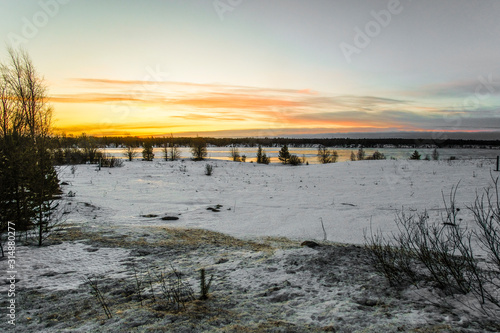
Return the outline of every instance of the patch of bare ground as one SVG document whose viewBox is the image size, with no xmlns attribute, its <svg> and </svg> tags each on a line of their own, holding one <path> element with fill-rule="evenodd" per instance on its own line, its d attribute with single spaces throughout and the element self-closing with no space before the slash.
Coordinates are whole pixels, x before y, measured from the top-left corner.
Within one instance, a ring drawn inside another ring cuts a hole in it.
<svg viewBox="0 0 500 333">
<path fill-rule="evenodd" d="M 300 242 L 282 238 L 264 238 L 252 240 L 243 240 L 208 230 L 156 227 L 116 231 L 111 228 L 100 228 L 98 232 L 72 226 L 67 228 L 55 238 L 54 243 L 84 242 L 91 249 L 120 248 L 130 250 L 129 255 L 121 260 L 123 275 L 114 278 L 104 275 L 94 277 L 110 311 L 111 319 L 106 316 L 102 306 L 92 294 L 84 275 L 73 277 L 83 282 L 76 289 L 53 291 L 42 288 L 24 288 L 19 294 L 16 331 L 0 322 L 0 332 L 243 332 L 494 332 L 494 328 L 488 330 L 451 312 L 428 303 L 416 303 L 401 296 L 400 291 L 390 288 L 382 276 L 376 273 L 370 262 L 369 252 L 363 246 L 323 243 L 314 249 L 300 246 Z M 161 281 L 172 276 L 193 292 L 194 297 L 178 302 L 166 300 Z M 213 276 L 207 300 L 200 301 L 200 268 L 206 269 L 207 279 Z"/>
</svg>

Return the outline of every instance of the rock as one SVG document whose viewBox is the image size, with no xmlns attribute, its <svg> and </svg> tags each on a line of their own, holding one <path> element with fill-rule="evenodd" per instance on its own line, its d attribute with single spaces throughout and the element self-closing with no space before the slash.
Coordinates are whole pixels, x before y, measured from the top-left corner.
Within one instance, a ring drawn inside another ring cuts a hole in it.
<svg viewBox="0 0 500 333">
<path fill-rule="evenodd" d="M 354 300 L 357 304 L 370 307 L 376 306 L 379 302 L 378 301 L 374 299 L 364 298 L 359 298 Z"/>
<path fill-rule="evenodd" d="M 179 217 L 173 216 L 167 216 L 163 217 L 160 219 L 168 221 L 173 220 L 179 220 Z"/>
<path fill-rule="evenodd" d="M 321 245 L 313 241 L 305 241 L 301 243 L 301 246 L 306 246 L 310 248 L 314 248 L 322 246 Z"/>
</svg>

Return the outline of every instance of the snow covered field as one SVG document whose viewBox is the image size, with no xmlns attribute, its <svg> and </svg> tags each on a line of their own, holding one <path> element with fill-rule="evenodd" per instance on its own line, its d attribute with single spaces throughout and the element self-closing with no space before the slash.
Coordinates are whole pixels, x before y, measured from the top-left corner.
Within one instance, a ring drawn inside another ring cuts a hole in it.
<svg viewBox="0 0 500 333">
<path fill-rule="evenodd" d="M 18 311 L 17 332 L 159 332 L 163 331 L 182 332 L 248 332 L 271 331 L 281 332 L 328 331 L 346 332 L 447 331 L 481 332 L 473 316 L 463 307 L 444 309 L 431 303 L 423 290 L 390 290 L 385 280 L 372 269 L 366 250 L 360 246 L 370 228 L 388 233 L 397 231 L 394 219 L 398 210 L 415 212 L 427 209 L 431 217 L 438 218 L 443 211 L 443 200 L 458 183 L 457 207 L 465 207 L 473 202 L 478 192 L 492 185 L 493 160 L 445 161 L 362 161 L 320 165 L 285 166 L 278 164 L 263 165 L 215 160 L 166 162 L 158 160 L 147 162 L 136 160 L 118 168 L 97 170 L 95 164 L 60 168 L 68 228 L 53 245 L 41 248 L 18 246 Z M 183 272 L 194 290 L 198 291 L 198 270 L 205 267 L 214 277 L 210 300 L 193 302 L 186 313 L 167 313 L 141 306 L 135 296 L 121 297 L 125 290 L 133 288 L 135 266 L 142 275 L 150 269 L 171 266 Z M 103 274 L 102 287 L 110 301 L 113 318 L 108 320 L 84 283 L 84 276 Z M 315 240 L 323 246 L 313 249 L 299 246 L 303 240 Z M 206 163 L 214 166 L 213 176 L 205 176 L 204 171 Z M 16 332 L 2 320 L 0 330 Z M 0 262 L 0 271 L 6 272 L 6 260 Z M 6 294 L 6 286 L 2 286 L 0 292 Z"/>
<path fill-rule="evenodd" d="M 460 182 L 456 200 L 462 207 L 473 202 L 475 193 L 491 185 L 491 171 L 494 167 L 492 160 L 459 161 L 362 161 L 293 167 L 279 164 L 264 165 L 223 161 L 194 162 L 190 161 L 165 162 L 156 160 L 150 163 L 137 160 L 126 164 L 121 168 L 96 170 L 94 165 L 77 166 L 73 175 L 69 166 L 61 169 L 61 180 L 70 184 L 63 189 L 74 192 L 76 197 L 68 199 L 75 204 L 85 202 L 100 208 L 93 221 L 88 221 L 87 215 L 70 217 L 69 222 L 81 222 L 99 225 L 128 226 L 171 226 L 203 228 L 239 237 L 277 236 L 298 239 L 323 240 L 322 219 L 329 241 L 359 244 L 364 243 L 363 231 L 370 227 L 388 232 L 396 231 L 394 221 L 396 211 L 403 208 L 410 211 L 427 209 L 431 215 L 439 216 L 443 207 L 442 195 L 448 196 L 452 187 Z M 204 169 L 207 163 L 214 165 L 213 176 L 205 176 Z M 161 217 L 169 215 L 180 217 L 175 221 L 162 221 Z M 206 211 L 208 207 L 222 205 L 219 212 Z M 156 214 L 159 218 L 144 218 L 149 214 Z"/>
</svg>

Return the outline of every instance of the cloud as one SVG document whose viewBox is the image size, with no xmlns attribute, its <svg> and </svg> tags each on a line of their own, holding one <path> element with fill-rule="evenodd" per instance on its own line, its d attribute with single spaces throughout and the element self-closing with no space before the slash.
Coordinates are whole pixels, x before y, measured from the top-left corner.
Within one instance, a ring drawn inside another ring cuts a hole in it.
<svg viewBox="0 0 500 333">
<path fill-rule="evenodd" d="M 328 95 L 306 89 L 281 89 L 181 82 L 170 82 L 150 83 L 143 81 L 128 81 L 97 79 L 75 79 L 72 81 L 84 83 L 86 89 L 80 94 L 61 94 L 52 96 L 51 101 L 55 103 L 89 103 L 106 105 L 130 103 L 137 111 L 148 113 L 148 107 L 155 107 L 155 114 L 162 114 L 168 122 L 175 125 L 182 123 L 184 127 L 200 127 L 208 123 L 216 127 L 218 121 L 221 128 L 235 127 L 242 128 L 257 125 L 262 128 L 307 128 L 312 132 L 316 128 L 329 128 L 338 131 L 360 129 L 364 131 L 377 130 L 405 130 L 409 131 L 432 130 L 480 130 L 484 128 L 498 128 L 491 124 L 499 123 L 499 108 L 482 106 L 477 108 L 472 113 L 453 107 L 441 108 L 402 98 L 388 98 L 384 96 L 358 95 Z M 161 131 L 162 125 L 145 123 L 129 125 L 111 124 L 116 131 Z M 466 91 L 465 84 L 452 85 L 457 93 Z M 75 132 L 78 126 L 74 126 L 70 131 Z"/>
</svg>

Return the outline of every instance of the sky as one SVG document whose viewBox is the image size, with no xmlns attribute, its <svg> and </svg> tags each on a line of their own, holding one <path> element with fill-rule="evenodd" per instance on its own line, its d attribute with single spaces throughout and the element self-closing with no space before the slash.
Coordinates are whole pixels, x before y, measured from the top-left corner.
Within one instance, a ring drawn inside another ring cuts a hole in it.
<svg viewBox="0 0 500 333">
<path fill-rule="evenodd" d="M 54 113 L 54 130 L 65 134 L 114 135 L 286 136 L 337 133 L 431 132 L 437 137 L 454 132 L 500 132 L 500 1 L 418 0 L 203 0 L 37 0 L 0 0 L 0 59 L 7 60 L 7 46 L 26 49 L 40 74 L 44 78 Z"/>
</svg>

